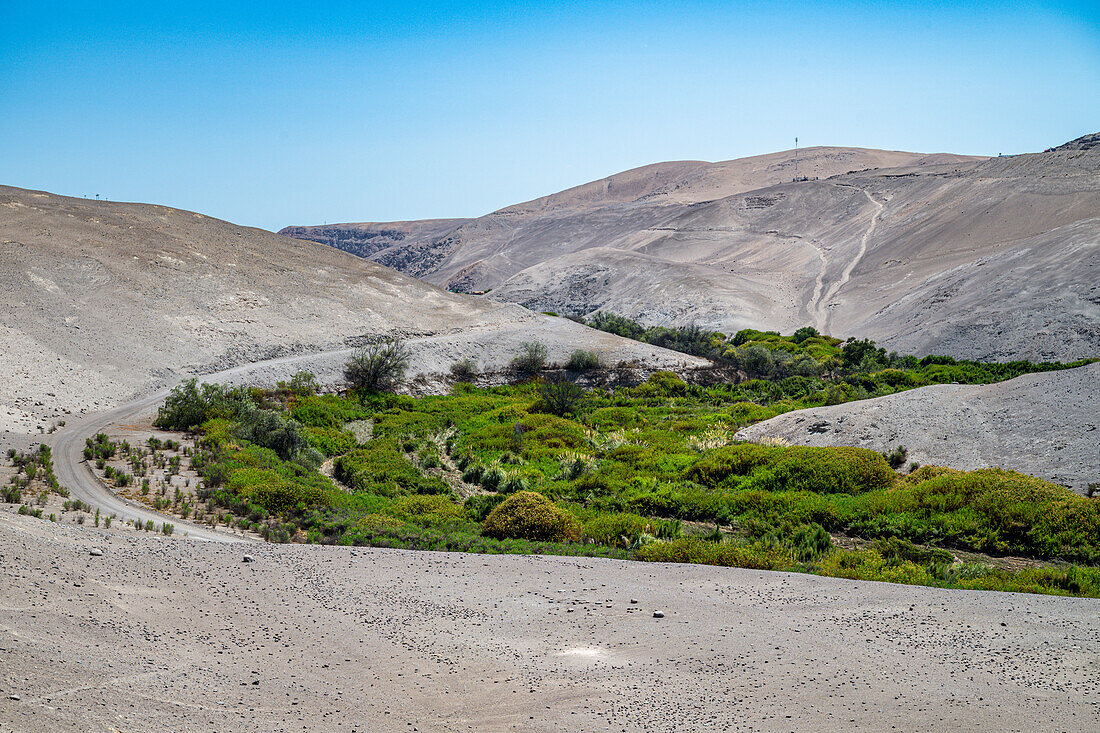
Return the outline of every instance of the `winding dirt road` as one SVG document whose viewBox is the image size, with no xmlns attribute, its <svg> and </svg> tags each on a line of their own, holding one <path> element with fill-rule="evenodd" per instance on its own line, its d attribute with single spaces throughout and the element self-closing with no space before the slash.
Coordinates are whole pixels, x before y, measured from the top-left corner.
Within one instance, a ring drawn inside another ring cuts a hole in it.
<svg viewBox="0 0 1100 733">
<path fill-rule="evenodd" d="M 81 500 L 109 515 L 114 515 L 120 520 L 154 521 L 160 523 L 168 519 L 175 525 L 178 533 L 192 539 L 223 542 L 241 542 L 247 540 L 173 517 L 167 517 L 140 504 L 123 498 L 110 491 L 93 473 L 83 454 L 85 439 L 105 430 L 111 426 L 131 422 L 140 416 L 150 413 L 171 391 L 167 388 L 150 395 L 131 401 L 110 410 L 93 413 L 70 421 L 52 437 L 55 471 L 61 484 L 68 488 L 73 498 Z M 328 357 L 342 358 L 351 353 L 350 349 L 336 351 L 302 354 L 257 362 L 202 376 L 200 380 L 208 382 L 227 382 L 261 369 Z"/>
</svg>

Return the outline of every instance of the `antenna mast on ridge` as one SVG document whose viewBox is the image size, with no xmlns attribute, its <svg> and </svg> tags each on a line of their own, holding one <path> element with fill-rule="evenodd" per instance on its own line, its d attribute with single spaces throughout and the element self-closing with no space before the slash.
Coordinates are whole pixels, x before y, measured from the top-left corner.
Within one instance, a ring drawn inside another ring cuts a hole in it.
<svg viewBox="0 0 1100 733">
<path fill-rule="evenodd" d="M 798 138 L 795 137 L 794 159 L 795 169 L 795 175 L 794 180 L 797 181 L 799 177 L 798 170 Z"/>
</svg>

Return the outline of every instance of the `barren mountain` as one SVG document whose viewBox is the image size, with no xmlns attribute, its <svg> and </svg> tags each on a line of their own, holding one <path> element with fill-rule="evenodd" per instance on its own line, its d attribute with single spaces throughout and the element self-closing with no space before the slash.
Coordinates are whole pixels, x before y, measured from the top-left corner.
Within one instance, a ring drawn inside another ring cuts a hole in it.
<svg viewBox="0 0 1100 733">
<path fill-rule="evenodd" d="M 105 407 L 114 401 L 184 376 L 284 354 L 326 350 L 338 352 L 309 366 L 336 377 L 340 351 L 371 337 L 394 333 L 417 337 L 413 366 L 420 371 L 443 371 L 456 359 L 469 354 L 491 365 L 505 362 L 524 339 L 539 338 L 559 357 L 580 345 L 603 352 L 609 361 L 640 358 L 657 366 L 686 362 L 682 356 L 587 329 L 574 323 L 475 297 L 457 295 L 329 247 L 315 245 L 185 211 L 152 205 L 89 201 L 0 186 L 0 304 L 5 315 L 0 331 L 4 346 L 0 364 L 0 430 L 32 432 L 67 414 Z"/>
<path fill-rule="evenodd" d="M 809 323 L 837 336 L 872 337 L 893 350 L 988 359 L 1070 359 L 1100 354 L 1100 151 L 1086 137 L 1050 152 L 992 159 L 836 148 L 814 148 L 800 152 L 797 179 L 791 152 L 720 163 L 679 162 L 648 166 L 468 221 L 435 238 L 410 230 L 403 244 L 376 256 L 382 261 L 435 283 L 466 291 L 493 289 L 492 298 L 565 313 L 588 314 L 599 309 L 623 313 L 648 323 L 697 323 L 730 333 L 744 327 L 790 330 Z M 336 238 L 322 227 L 295 230 L 295 237 Z"/>
<path fill-rule="evenodd" d="M 992 385 L 937 385 L 847 404 L 794 411 L 745 428 L 739 436 L 746 439 L 779 438 L 795 444 L 818 446 L 857 446 L 887 452 L 902 444 L 909 450 L 908 460 L 924 464 L 943 465 L 966 470 L 990 467 L 1004 468 L 1039 476 L 1083 492 L 1089 483 L 1100 481 L 1100 362 L 1070 370 L 1032 374 Z"/>
</svg>

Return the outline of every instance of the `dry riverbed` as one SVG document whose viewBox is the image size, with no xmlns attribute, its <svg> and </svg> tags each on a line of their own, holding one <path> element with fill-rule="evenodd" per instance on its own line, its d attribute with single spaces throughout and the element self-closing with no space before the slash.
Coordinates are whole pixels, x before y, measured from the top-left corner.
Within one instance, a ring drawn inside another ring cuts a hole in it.
<svg viewBox="0 0 1100 733">
<path fill-rule="evenodd" d="M 1100 727 L 1100 602 L 1095 600 L 934 589 L 725 568 L 633 563 L 597 559 L 449 554 L 292 545 L 235 546 L 129 532 L 123 535 L 0 512 L 0 730 L 566 730 L 847 730 L 1094 730 Z"/>
</svg>

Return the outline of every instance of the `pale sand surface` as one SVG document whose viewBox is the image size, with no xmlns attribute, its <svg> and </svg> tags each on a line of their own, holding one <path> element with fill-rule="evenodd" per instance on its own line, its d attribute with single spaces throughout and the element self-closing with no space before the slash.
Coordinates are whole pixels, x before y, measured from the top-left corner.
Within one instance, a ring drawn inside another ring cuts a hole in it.
<svg viewBox="0 0 1100 733">
<path fill-rule="evenodd" d="M 471 555 L 311 546 L 237 545 L 114 534 L 0 513 L 0 729 L 24 731 L 335 730 L 915 730 L 1082 731 L 1100 728 L 1100 630 L 1096 623 L 1100 601 L 1011 594 L 954 591 L 700 566 L 659 565 L 590 559 Z"/>
</svg>

